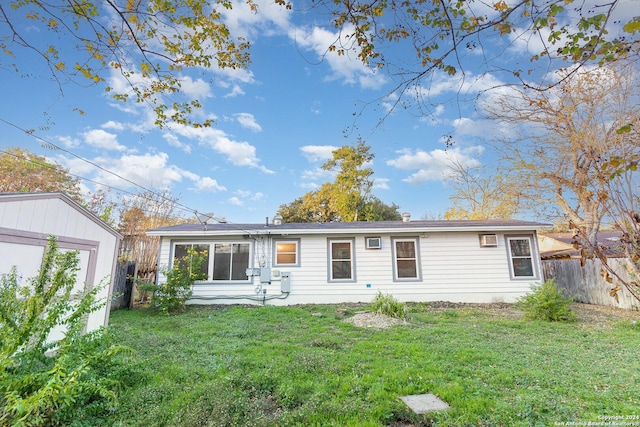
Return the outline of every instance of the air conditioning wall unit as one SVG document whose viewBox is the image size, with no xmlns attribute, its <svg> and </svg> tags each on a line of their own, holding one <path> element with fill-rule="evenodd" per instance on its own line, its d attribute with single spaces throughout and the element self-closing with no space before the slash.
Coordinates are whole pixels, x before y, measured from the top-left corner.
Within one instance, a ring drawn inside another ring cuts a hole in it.
<svg viewBox="0 0 640 427">
<path fill-rule="evenodd" d="M 365 238 L 366 244 L 365 243 L 366 249 L 381 249 L 382 246 L 381 237 L 367 237 Z"/>
<path fill-rule="evenodd" d="M 479 236 L 480 242 L 480 246 L 483 247 L 496 247 L 498 246 L 498 242 L 497 235 L 495 234 L 480 234 Z"/>
</svg>

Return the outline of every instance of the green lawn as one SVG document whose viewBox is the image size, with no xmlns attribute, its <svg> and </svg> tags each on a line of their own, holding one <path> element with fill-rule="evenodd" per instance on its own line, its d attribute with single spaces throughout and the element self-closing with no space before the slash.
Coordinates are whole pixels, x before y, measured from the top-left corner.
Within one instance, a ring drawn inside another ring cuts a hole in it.
<svg viewBox="0 0 640 427">
<path fill-rule="evenodd" d="M 132 347 L 137 352 L 128 370 L 117 410 L 94 423 L 99 425 L 190 426 L 472 426 L 554 426 L 566 421 L 597 422 L 608 416 L 640 417 L 640 326 L 626 319 L 603 322 L 552 323 L 528 322 L 513 316 L 510 309 L 491 311 L 480 307 L 436 310 L 420 304 L 410 306 L 409 323 L 382 330 L 361 328 L 343 321 L 336 305 L 285 307 L 239 307 L 191 308 L 183 313 L 167 317 L 141 310 L 113 312 L 110 326 L 117 341 Z M 432 392 L 452 406 L 446 411 L 416 416 L 404 404 L 398 396 Z"/>
</svg>

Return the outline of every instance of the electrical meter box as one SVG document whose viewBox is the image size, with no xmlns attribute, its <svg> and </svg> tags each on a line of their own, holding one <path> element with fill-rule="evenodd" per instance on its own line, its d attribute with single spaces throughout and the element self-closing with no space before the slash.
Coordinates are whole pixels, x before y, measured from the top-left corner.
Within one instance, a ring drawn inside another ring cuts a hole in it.
<svg viewBox="0 0 640 427">
<path fill-rule="evenodd" d="M 281 272 L 280 275 L 281 288 L 281 292 L 285 293 L 289 293 L 291 285 L 290 280 L 290 272 Z"/>
<path fill-rule="evenodd" d="M 271 268 L 267 267 L 262 267 L 260 270 L 260 282 L 263 283 L 271 283 Z"/>
</svg>

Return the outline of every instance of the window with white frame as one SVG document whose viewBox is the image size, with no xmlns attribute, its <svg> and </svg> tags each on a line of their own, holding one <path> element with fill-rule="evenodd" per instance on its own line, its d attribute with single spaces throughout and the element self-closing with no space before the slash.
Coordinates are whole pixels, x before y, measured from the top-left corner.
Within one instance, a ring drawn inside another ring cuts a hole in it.
<svg viewBox="0 0 640 427">
<path fill-rule="evenodd" d="M 250 281 L 245 271 L 250 267 L 251 253 L 251 248 L 249 243 L 239 242 L 217 242 L 213 243 L 195 242 L 180 242 L 174 244 L 172 265 L 188 256 L 191 249 L 206 254 L 206 258 L 200 269 L 206 276 L 208 281 L 240 281 L 245 282 Z"/>
<path fill-rule="evenodd" d="M 536 278 L 537 276 L 533 260 L 533 243 L 532 236 L 506 236 L 507 246 L 510 264 L 510 271 L 512 278 L 518 278 L 527 279 Z"/>
<path fill-rule="evenodd" d="M 206 244 L 188 243 L 184 244 L 175 244 L 174 249 L 173 266 L 175 267 L 177 263 L 186 263 L 188 266 L 191 273 L 192 254 L 191 250 L 206 257 L 200 268 L 200 272 L 209 277 L 209 261 L 210 245 Z"/>
<path fill-rule="evenodd" d="M 329 279 L 332 281 L 352 281 L 354 278 L 353 240 L 329 240 Z"/>
<path fill-rule="evenodd" d="M 274 240 L 274 266 L 299 266 L 299 240 L 295 239 L 293 240 Z"/>
<path fill-rule="evenodd" d="M 393 240 L 394 274 L 396 280 L 403 280 L 420 279 L 420 272 L 418 260 L 417 238 L 398 238 Z"/>
<path fill-rule="evenodd" d="M 250 245 L 247 243 L 214 243 L 213 270 L 212 281 L 248 281 L 246 270 L 249 266 L 250 256 Z"/>
</svg>

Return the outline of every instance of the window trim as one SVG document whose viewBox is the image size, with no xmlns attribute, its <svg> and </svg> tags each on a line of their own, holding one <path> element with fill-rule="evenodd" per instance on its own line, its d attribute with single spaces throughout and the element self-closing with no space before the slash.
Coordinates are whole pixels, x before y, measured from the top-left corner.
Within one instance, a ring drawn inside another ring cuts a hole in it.
<svg viewBox="0 0 640 427">
<path fill-rule="evenodd" d="M 355 238 L 351 237 L 352 238 L 327 238 L 327 281 L 330 283 L 353 283 L 357 281 L 356 274 L 355 242 Z M 333 274 L 332 243 L 350 243 L 351 277 L 346 279 L 333 279 Z"/>
<path fill-rule="evenodd" d="M 252 268 L 254 259 L 253 258 L 254 249 L 253 245 L 245 240 L 181 240 L 171 240 L 170 255 L 169 262 L 172 269 L 175 257 L 175 249 L 176 245 L 208 245 L 209 249 L 208 272 L 207 280 L 197 281 L 193 285 L 230 284 L 243 284 L 252 283 L 253 277 L 248 276 L 246 280 L 213 280 L 214 269 L 215 247 L 216 244 L 245 244 L 249 246 L 248 264 L 246 268 Z"/>
<path fill-rule="evenodd" d="M 300 267 L 301 263 L 300 258 L 301 251 L 300 250 L 301 238 L 279 238 L 273 239 L 273 243 L 272 252 L 273 256 L 272 265 L 275 267 Z M 295 252 L 295 263 L 277 263 L 278 256 L 277 245 L 280 243 L 292 243 L 296 245 Z"/>
<path fill-rule="evenodd" d="M 418 236 L 409 236 L 405 237 L 392 237 L 391 241 L 392 251 L 392 258 L 393 280 L 395 282 L 421 282 L 422 278 L 420 248 L 420 241 Z M 399 277 L 398 272 L 398 267 L 397 260 L 398 262 L 396 243 L 399 242 L 405 242 L 410 241 L 414 243 L 415 251 L 415 255 L 416 277 Z"/>
<path fill-rule="evenodd" d="M 538 267 L 538 263 L 534 261 L 539 258 L 536 240 L 532 234 L 528 234 L 524 235 L 504 235 L 510 279 L 515 280 L 529 281 L 534 280 L 540 280 L 540 272 Z M 525 257 L 515 257 L 512 255 L 510 241 L 512 240 L 527 240 L 529 244 L 531 265 L 533 273 L 533 276 L 517 276 L 514 271 L 513 260 L 519 258 L 527 258 Z"/>
</svg>

